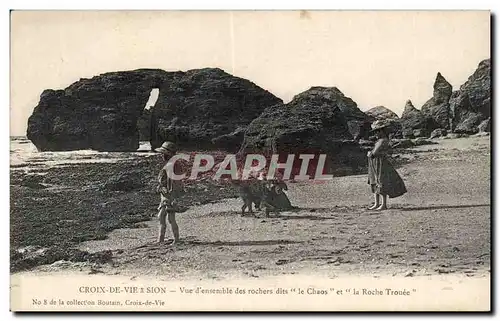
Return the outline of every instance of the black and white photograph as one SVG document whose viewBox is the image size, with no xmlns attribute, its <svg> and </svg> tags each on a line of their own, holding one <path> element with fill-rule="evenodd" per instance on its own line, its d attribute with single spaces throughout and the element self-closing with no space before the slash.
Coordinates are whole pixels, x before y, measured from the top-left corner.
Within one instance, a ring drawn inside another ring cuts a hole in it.
<svg viewBox="0 0 500 321">
<path fill-rule="evenodd" d="M 11 311 L 490 311 L 491 237 L 491 155 L 492 109 L 491 12 L 486 10 L 437 11 L 259 10 L 140 10 L 12 10 L 10 14 L 10 284 Z"/>
</svg>

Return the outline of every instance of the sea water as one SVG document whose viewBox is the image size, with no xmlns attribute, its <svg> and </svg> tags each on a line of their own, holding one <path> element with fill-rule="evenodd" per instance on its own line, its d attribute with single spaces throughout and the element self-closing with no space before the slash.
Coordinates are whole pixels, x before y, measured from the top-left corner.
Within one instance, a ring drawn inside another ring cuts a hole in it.
<svg viewBox="0 0 500 321">
<path fill-rule="evenodd" d="M 22 169 L 26 169 L 30 167 L 53 167 L 64 166 L 83 163 L 113 163 L 122 160 L 144 156 L 152 155 L 149 142 L 141 142 L 137 152 L 100 152 L 88 149 L 86 150 L 64 151 L 53 151 L 39 152 L 33 143 L 25 137 L 21 136 L 10 136 L 10 162 L 11 170 Z"/>
</svg>

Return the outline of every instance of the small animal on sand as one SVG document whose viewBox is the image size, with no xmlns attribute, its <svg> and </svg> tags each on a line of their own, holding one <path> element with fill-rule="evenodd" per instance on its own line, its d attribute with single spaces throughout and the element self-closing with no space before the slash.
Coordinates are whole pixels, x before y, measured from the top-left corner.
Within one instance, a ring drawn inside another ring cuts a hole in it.
<svg viewBox="0 0 500 321">
<path fill-rule="evenodd" d="M 275 179 L 271 179 L 264 182 L 264 190 L 262 194 L 261 203 L 261 207 L 264 207 L 265 212 L 265 216 L 268 217 L 270 212 L 279 213 L 281 209 L 280 203 L 278 199 L 284 191 L 289 190 L 285 182 Z"/>
<path fill-rule="evenodd" d="M 248 209 L 248 213 L 253 214 L 253 210 L 252 208 L 255 203 L 255 209 L 260 210 L 261 206 L 261 202 L 265 191 L 264 181 L 255 179 L 240 181 L 242 180 L 236 180 L 232 181 L 232 184 L 238 187 L 239 195 L 243 202 L 241 209 L 241 216 L 245 216 L 245 210 Z"/>
<path fill-rule="evenodd" d="M 284 190 L 289 190 L 285 182 L 275 179 L 249 179 L 251 180 L 237 181 L 233 181 L 232 183 L 239 188 L 239 193 L 243 203 L 241 210 L 241 215 L 244 216 L 247 209 L 250 214 L 254 213 L 252 208 L 255 203 L 255 209 L 259 211 L 264 208 L 266 217 L 269 217 L 270 212 L 279 213 L 282 208 L 281 203 L 279 199 Z"/>
</svg>

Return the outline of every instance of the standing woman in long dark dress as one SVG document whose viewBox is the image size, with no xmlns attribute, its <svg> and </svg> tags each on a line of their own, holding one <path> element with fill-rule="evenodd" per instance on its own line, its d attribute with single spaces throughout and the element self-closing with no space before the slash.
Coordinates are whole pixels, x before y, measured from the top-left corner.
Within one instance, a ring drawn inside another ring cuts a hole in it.
<svg viewBox="0 0 500 321">
<path fill-rule="evenodd" d="M 374 196 L 374 204 L 368 208 L 371 210 L 383 210 L 387 209 L 387 197 L 392 198 L 399 197 L 407 192 L 404 182 L 387 157 L 390 147 L 389 143 L 388 130 L 390 123 L 382 120 L 377 120 L 372 125 L 372 131 L 376 133 L 378 139 L 373 149 L 368 152 L 368 183 Z"/>
</svg>

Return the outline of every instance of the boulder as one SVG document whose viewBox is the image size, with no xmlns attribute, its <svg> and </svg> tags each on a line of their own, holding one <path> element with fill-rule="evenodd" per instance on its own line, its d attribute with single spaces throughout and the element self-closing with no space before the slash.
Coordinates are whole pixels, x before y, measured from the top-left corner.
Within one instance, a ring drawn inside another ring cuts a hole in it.
<svg viewBox="0 0 500 321">
<path fill-rule="evenodd" d="M 86 262 L 100 264 L 110 263 L 113 258 L 113 254 L 111 250 L 107 250 L 91 253 L 74 248 L 66 248 L 58 246 L 54 246 L 49 248 L 34 247 L 26 251 L 15 250 L 11 250 L 11 259 L 10 263 L 11 273 L 29 269 L 41 265 L 47 265 L 58 261 L 81 262 Z"/>
<path fill-rule="evenodd" d="M 422 113 L 431 119 L 435 122 L 437 126 L 445 129 L 449 128 L 450 108 L 449 104 L 449 100 L 452 94 L 452 87 L 440 73 L 438 73 L 433 86 L 434 90 L 433 95 L 421 108 Z"/>
<path fill-rule="evenodd" d="M 436 142 L 432 141 L 429 140 L 423 137 L 419 137 L 417 138 L 412 140 L 414 145 L 416 146 L 427 145 L 433 144 L 437 144 Z"/>
<path fill-rule="evenodd" d="M 475 113 L 471 112 L 464 115 L 460 123 L 455 127 L 454 132 L 457 133 L 469 134 L 474 134 L 478 132 L 479 131 L 478 127 L 481 123 L 484 118 L 480 113 Z"/>
<path fill-rule="evenodd" d="M 447 131 L 445 129 L 439 128 L 434 130 L 433 130 L 430 136 L 431 139 L 445 136 L 447 135 Z"/>
<path fill-rule="evenodd" d="M 491 62 L 489 58 L 480 62 L 476 70 L 460 88 L 458 91 L 453 92 L 450 102 L 451 123 L 454 131 L 465 133 L 475 133 L 479 131 L 477 127 L 481 122 L 491 116 Z"/>
<path fill-rule="evenodd" d="M 449 139 L 455 139 L 469 137 L 469 135 L 468 134 L 458 133 L 449 133 L 444 137 L 442 138 Z"/>
<path fill-rule="evenodd" d="M 383 106 L 376 106 L 366 111 L 365 113 L 370 116 L 377 120 L 388 120 L 386 119 L 395 120 L 399 120 L 399 116 L 395 113 L 389 109 Z"/>
<path fill-rule="evenodd" d="M 109 177 L 105 183 L 103 183 L 102 188 L 106 190 L 117 191 L 124 191 L 128 192 L 144 187 L 145 185 L 141 180 L 141 174 L 138 172 L 127 172 L 119 174 Z"/>
<path fill-rule="evenodd" d="M 488 118 L 480 123 L 478 127 L 478 130 L 480 133 L 485 132 L 490 132 L 491 130 L 491 118 Z"/>
<path fill-rule="evenodd" d="M 435 127 L 433 121 L 419 110 L 415 108 L 409 99 L 406 103 L 402 116 L 400 120 L 402 128 L 402 134 L 404 138 L 415 138 L 414 134 L 417 133 L 421 137 L 427 137 L 432 131 Z M 419 130 L 416 133 L 415 130 Z"/>
<path fill-rule="evenodd" d="M 349 129 L 345 105 L 352 104 L 350 99 L 345 97 L 337 88 L 313 87 L 308 90 L 295 96 L 292 101 L 287 104 L 279 104 L 268 108 L 247 127 L 241 153 L 277 153 L 284 157 L 283 163 L 288 154 L 294 154 L 307 153 L 315 155 L 325 153 L 327 157 L 326 170 L 331 173 L 350 173 L 355 172 L 360 168 L 366 166 L 366 155 L 354 139 Z"/>
<path fill-rule="evenodd" d="M 413 137 L 417 138 L 422 137 L 427 137 L 428 135 L 424 129 L 414 129 L 413 132 Z"/>
<path fill-rule="evenodd" d="M 392 148 L 403 148 L 401 149 L 407 148 L 411 148 L 415 146 L 411 139 L 392 139 L 390 142 L 391 149 Z"/>
<path fill-rule="evenodd" d="M 81 79 L 63 90 L 45 90 L 28 121 L 27 136 L 40 151 L 91 149 L 102 151 L 135 151 L 139 146 L 139 140 L 149 139 L 153 148 L 159 147 L 164 140 L 175 140 L 180 148 L 197 148 L 216 149 L 221 146 L 214 145 L 213 140 L 219 138 L 227 145 L 224 135 L 229 135 L 239 128 L 244 128 L 266 108 L 282 102 L 282 100 L 247 80 L 230 75 L 217 68 L 205 68 L 183 72 L 168 72 L 157 69 L 143 69 L 128 71 L 107 73 L 88 79 Z M 155 105 L 149 111 L 144 109 L 153 88 L 159 88 L 159 96 Z M 244 137 L 240 134 L 234 142 L 239 147 Z"/>
</svg>

